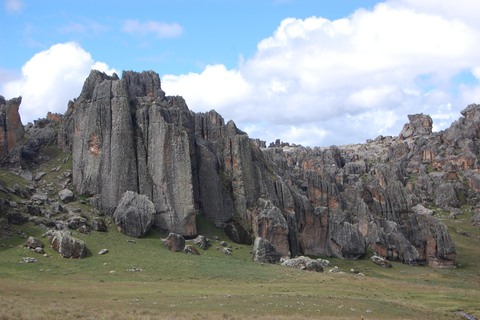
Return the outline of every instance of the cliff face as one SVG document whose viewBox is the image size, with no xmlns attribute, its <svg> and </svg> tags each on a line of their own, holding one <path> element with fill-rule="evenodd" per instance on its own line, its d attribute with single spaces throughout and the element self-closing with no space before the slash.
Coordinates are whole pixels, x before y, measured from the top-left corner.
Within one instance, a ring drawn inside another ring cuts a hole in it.
<svg viewBox="0 0 480 320">
<path fill-rule="evenodd" d="M 14 166 L 20 161 L 20 143 L 24 138 L 24 128 L 21 122 L 18 110 L 21 102 L 21 97 L 16 98 L 6 101 L 4 97 L 0 95 L 0 162 L 7 166 L 13 165 Z"/>
<path fill-rule="evenodd" d="M 147 196 L 155 205 L 154 226 L 161 230 L 191 236 L 196 234 L 195 215 L 200 214 L 228 232 L 236 241 L 249 242 L 253 236 L 267 239 L 285 257 L 306 254 L 356 259 L 364 255 L 369 247 L 389 259 L 411 264 L 427 264 L 438 267 L 454 266 L 455 247 L 444 225 L 433 217 L 414 213 L 414 207 L 442 188 L 444 180 L 421 175 L 414 184 L 408 178 L 419 172 L 427 172 L 428 164 L 440 170 L 454 169 L 477 170 L 476 140 L 478 129 L 477 107 L 466 108 L 464 118 L 443 133 L 431 134 L 431 117 L 413 114 L 399 137 L 379 138 L 367 145 L 313 149 L 277 143 L 269 148 L 258 148 L 265 143 L 252 140 L 231 121 L 225 124 L 223 118 L 214 111 L 196 114 L 190 111 L 181 97 L 164 96 L 158 75 L 153 72 L 124 72 L 121 79 L 92 70 L 80 95 L 64 117 L 58 144 L 73 152 L 73 181 L 79 193 L 89 195 L 92 203 L 101 211 L 112 215 L 125 191 L 133 191 Z M 449 145 L 466 147 L 471 153 L 455 153 L 455 146 L 448 161 L 440 150 Z M 471 174 L 471 184 L 477 187 L 477 175 Z M 470 128 L 477 130 L 472 136 Z"/>
</svg>

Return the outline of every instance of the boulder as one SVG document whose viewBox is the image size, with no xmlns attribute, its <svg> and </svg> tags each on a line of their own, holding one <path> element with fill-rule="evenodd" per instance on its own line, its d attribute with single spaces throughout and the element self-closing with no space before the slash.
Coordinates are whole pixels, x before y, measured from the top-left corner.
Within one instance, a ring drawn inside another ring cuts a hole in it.
<svg viewBox="0 0 480 320">
<path fill-rule="evenodd" d="M 371 257 L 370 260 L 376 264 L 382 267 L 388 268 L 392 268 L 392 266 L 390 262 L 384 258 L 375 255 Z"/>
<path fill-rule="evenodd" d="M 44 248 L 44 245 L 42 241 L 37 238 L 30 236 L 27 240 L 25 246 L 25 247 L 33 249 L 40 248 Z"/>
<path fill-rule="evenodd" d="M 252 239 L 251 230 L 250 232 L 239 222 L 235 220 L 234 220 L 227 223 L 226 222 L 224 229 L 226 234 L 232 241 L 236 243 L 249 245 L 252 244 Z"/>
<path fill-rule="evenodd" d="M 59 253 L 62 257 L 67 258 L 76 258 L 80 259 L 86 257 L 87 249 L 84 242 L 76 238 L 72 237 L 71 232 L 67 231 L 55 231 L 50 239 L 50 243 L 53 249 Z"/>
<path fill-rule="evenodd" d="M 462 215 L 463 213 L 460 209 L 456 208 L 454 208 L 450 210 L 449 218 L 452 219 L 457 219 L 455 218 L 459 215 Z"/>
<path fill-rule="evenodd" d="M 140 195 L 131 191 L 126 191 L 122 197 L 113 215 L 114 220 L 118 230 L 122 233 L 129 236 L 139 238 L 145 235 L 152 225 L 154 220 L 155 208 L 153 203 L 144 195 Z"/>
<path fill-rule="evenodd" d="M 19 212 L 15 211 L 11 212 L 7 212 L 6 215 L 7 219 L 10 224 L 19 225 L 21 225 L 28 221 L 28 218 L 24 216 Z"/>
<path fill-rule="evenodd" d="M 98 254 L 101 255 L 107 254 L 109 251 L 108 249 L 103 249 L 101 250 L 100 250 Z"/>
<path fill-rule="evenodd" d="M 194 244 L 198 245 L 201 249 L 206 250 L 207 250 L 210 245 L 209 241 L 208 240 L 205 236 L 201 235 L 199 235 L 194 241 L 193 240 Z"/>
<path fill-rule="evenodd" d="M 324 271 L 323 266 L 324 262 L 322 261 L 315 260 L 304 256 L 300 256 L 300 257 L 293 258 L 291 259 L 287 259 L 282 262 L 282 266 L 298 268 L 302 270 L 314 271 L 318 272 L 322 272 Z"/>
<path fill-rule="evenodd" d="M 255 262 L 268 263 L 272 263 L 272 264 L 280 262 L 281 257 L 281 253 L 267 240 L 260 237 L 257 237 L 254 242 L 253 253 L 253 259 Z"/>
<path fill-rule="evenodd" d="M 453 183 L 444 183 L 439 186 L 436 195 L 435 205 L 444 209 L 448 210 L 453 207 L 459 207 L 460 203 L 457 196 L 455 188 Z"/>
<path fill-rule="evenodd" d="M 187 245 L 183 250 L 186 254 L 193 255 L 200 255 L 200 254 L 197 249 L 193 246 L 191 245 Z"/>
<path fill-rule="evenodd" d="M 67 226 L 70 229 L 75 230 L 84 225 L 87 223 L 87 220 L 84 218 L 80 216 L 70 217 L 66 222 Z"/>
<path fill-rule="evenodd" d="M 185 247 L 185 239 L 182 235 L 173 233 L 170 233 L 164 243 L 164 245 L 172 251 L 177 252 L 182 251 Z"/>
<path fill-rule="evenodd" d="M 106 232 L 108 229 L 106 224 L 104 220 L 100 218 L 95 219 L 91 220 L 90 224 L 92 229 L 96 231 L 102 232 Z"/>
<path fill-rule="evenodd" d="M 478 207 L 474 212 L 474 214 L 472 218 L 471 217 L 471 221 L 472 221 L 474 225 L 480 226 L 480 210 Z"/>
<path fill-rule="evenodd" d="M 412 207 L 412 211 L 417 214 L 422 215 L 431 216 L 435 213 L 434 210 L 428 209 L 426 208 L 422 205 L 420 204 L 415 205 L 417 206 Z"/>
<path fill-rule="evenodd" d="M 67 189 L 64 189 L 60 191 L 59 190 L 58 195 L 59 197 L 62 202 L 66 203 L 74 200 L 74 194 L 71 190 Z"/>
</svg>

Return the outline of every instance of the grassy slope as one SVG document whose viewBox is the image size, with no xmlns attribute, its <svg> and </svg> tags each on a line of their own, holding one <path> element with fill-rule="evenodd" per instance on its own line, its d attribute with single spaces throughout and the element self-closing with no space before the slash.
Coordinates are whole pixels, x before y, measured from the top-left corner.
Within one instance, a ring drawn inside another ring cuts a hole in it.
<svg viewBox="0 0 480 320">
<path fill-rule="evenodd" d="M 454 311 L 463 310 L 480 318 L 480 240 L 459 235 L 457 229 L 480 236 L 480 229 L 470 224 L 471 212 L 455 220 L 444 219 L 457 246 L 457 262 L 464 266 L 458 269 L 440 270 L 427 267 L 410 267 L 396 262 L 392 269 L 380 268 L 368 260 L 353 261 L 334 259 L 328 259 L 347 274 L 315 273 L 273 265 L 252 263 L 250 253 L 252 246 L 232 244 L 233 254 L 228 256 L 215 249 L 219 245 L 214 241 L 213 246 L 205 251 L 197 247 L 202 256 L 189 256 L 183 253 L 174 253 L 165 248 L 161 240 L 165 235 L 153 230 L 134 244 L 126 242 L 130 238 L 119 233 L 112 225 L 106 233 L 92 232 L 91 236 L 73 232 L 75 236 L 84 240 L 89 250 L 87 257 L 81 260 L 63 259 L 49 247 L 47 240 L 40 237 L 44 230 L 32 225 L 12 226 L 9 232 L 15 235 L 8 240 L 1 240 L 0 255 L 0 319 L 49 319 L 53 318 L 72 319 L 78 318 L 121 319 L 216 319 L 252 318 L 287 319 L 360 319 L 361 315 L 366 319 L 462 319 Z M 47 246 L 45 257 L 23 248 L 25 241 L 18 236 L 18 230 L 42 239 Z M 199 235 L 217 236 L 230 243 L 224 233 L 199 217 L 198 222 Z M 50 168 L 58 166 L 59 160 L 53 159 L 42 169 L 49 174 L 43 179 L 48 183 L 57 181 L 59 174 L 50 172 Z M 0 172 L 0 184 L 7 186 L 23 182 L 9 173 Z M 39 262 L 31 264 L 18 263 L 22 257 L 35 257 Z M 351 267 L 365 273 L 365 277 L 349 274 Z M 78 201 L 74 204 L 85 212 L 92 209 Z M 108 254 L 101 256 L 97 253 L 104 248 L 110 249 Z M 134 267 L 144 269 L 139 272 L 126 271 Z M 71 167 L 71 159 L 59 173 Z M 7 231 L 0 228 L 0 240 Z"/>
</svg>

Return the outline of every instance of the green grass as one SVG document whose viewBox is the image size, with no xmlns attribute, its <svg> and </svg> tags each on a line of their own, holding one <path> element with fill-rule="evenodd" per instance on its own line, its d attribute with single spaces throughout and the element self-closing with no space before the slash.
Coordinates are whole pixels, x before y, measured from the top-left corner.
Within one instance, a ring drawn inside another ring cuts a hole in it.
<svg viewBox="0 0 480 320">
<path fill-rule="evenodd" d="M 166 235 L 151 229 L 144 238 L 135 239 L 136 244 L 126 243 L 129 238 L 120 233 L 110 224 L 108 232 L 85 235 L 74 232 L 74 236 L 84 240 L 89 250 L 87 258 L 80 260 L 62 258 L 47 245 L 47 258 L 21 247 L 26 240 L 16 235 L 9 240 L 0 242 L 6 245 L 0 249 L 0 318 L 24 318 L 47 319 L 51 315 L 68 319 L 88 317 L 95 315 L 99 318 L 126 319 L 138 318 L 151 319 L 161 318 L 198 319 L 259 317 L 271 319 L 304 318 L 329 318 L 359 319 L 362 314 L 367 319 L 462 319 L 452 312 L 462 310 L 479 317 L 480 282 L 478 241 L 452 232 L 458 251 L 458 261 L 464 264 L 464 268 L 443 270 L 426 267 L 410 267 L 394 261 L 392 269 L 379 268 L 368 260 L 351 261 L 331 258 L 332 265 L 337 265 L 346 274 L 314 273 L 272 265 L 251 262 L 251 246 L 232 244 L 223 232 L 199 216 L 198 223 L 199 233 L 219 237 L 238 248 L 230 257 L 215 249 L 218 245 L 214 239 L 208 251 L 197 248 L 201 256 L 190 256 L 180 252 L 170 252 L 161 241 Z M 40 237 L 43 231 L 35 226 L 13 226 L 14 231 L 21 229 L 28 235 Z M 18 263 L 25 255 L 35 257 L 39 262 L 32 264 Z M 349 274 L 351 267 L 365 273 L 365 277 Z M 469 223 L 452 221 L 445 222 L 466 228 Z M 100 256 L 98 252 L 104 248 L 110 249 L 108 254 Z M 134 267 L 145 270 L 137 272 L 126 271 Z"/>
</svg>

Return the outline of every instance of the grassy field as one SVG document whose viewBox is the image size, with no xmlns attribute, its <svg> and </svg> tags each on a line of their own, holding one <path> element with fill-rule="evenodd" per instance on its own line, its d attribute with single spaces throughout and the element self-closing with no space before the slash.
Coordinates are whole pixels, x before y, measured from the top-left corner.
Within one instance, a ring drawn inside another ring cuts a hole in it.
<svg viewBox="0 0 480 320">
<path fill-rule="evenodd" d="M 380 268 L 368 260 L 353 261 L 330 259 L 333 265 L 337 265 L 346 274 L 315 273 L 273 265 L 258 264 L 251 261 L 251 246 L 233 244 L 233 254 L 228 256 L 216 250 L 217 244 L 204 251 L 197 247 L 202 256 L 193 256 L 169 251 L 160 239 L 166 236 L 152 229 L 145 238 L 135 240 L 135 244 L 126 242 L 130 238 L 123 235 L 110 225 L 107 233 L 94 232 L 90 235 L 73 234 L 85 241 L 89 249 L 87 257 L 81 260 L 63 259 L 47 245 L 45 257 L 22 247 L 26 240 L 16 235 L 9 240 L 0 242 L 6 246 L 0 248 L 0 319 L 195 319 L 241 319 L 245 318 L 284 319 L 360 319 L 362 315 L 366 319 L 463 319 L 455 311 L 461 310 L 480 318 L 480 259 L 479 240 L 455 233 L 459 228 L 480 235 L 478 228 L 471 227 L 466 214 L 461 220 L 446 220 L 457 245 L 459 269 L 440 270 L 427 267 L 410 267 L 396 262 L 391 269 Z M 215 235 L 227 241 L 225 234 L 200 218 L 198 232 L 211 236 Z M 11 226 L 39 238 L 44 231 L 35 226 Z M 19 263 L 22 257 L 35 257 L 39 262 L 29 264 Z M 366 277 L 350 274 L 350 268 L 360 270 Z M 103 247 L 111 251 L 105 255 L 97 255 Z M 141 268 L 138 272 L 126 271 L 132 268 Z"/>
</svg>

